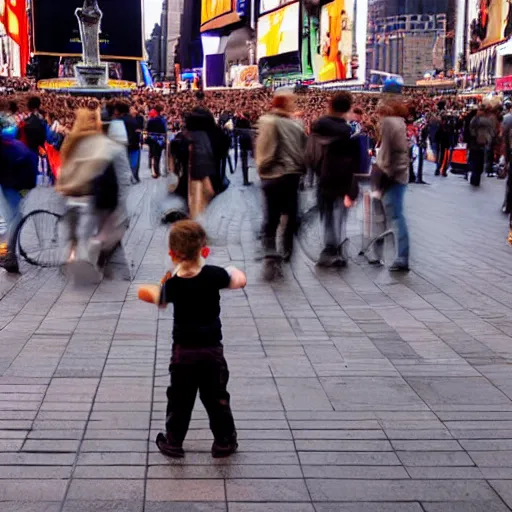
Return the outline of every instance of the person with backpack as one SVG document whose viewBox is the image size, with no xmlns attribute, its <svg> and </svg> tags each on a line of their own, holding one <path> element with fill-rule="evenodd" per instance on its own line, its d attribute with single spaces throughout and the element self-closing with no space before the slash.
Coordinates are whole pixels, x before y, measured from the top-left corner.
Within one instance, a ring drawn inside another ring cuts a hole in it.
<svg viewBox="0 0 512 512">
<path fill-rule="evenodd" d="M 153 179 L 161 177 L 160 168 L 161 157 L 165 147 L 166 143 L 167 129 L 167 125 L 166 121 L 162 115 L 163 107 L 158 105 L 148 113 L 149 119 L 147 123 L 147 141 L 149 148 L 149 166 L 151 170 Z"/>
<path fill-rule="evenodd" d="M 140 160 L 140 127 L 136 117 L 136 111 L 130 111 L 130 106 L 125 102 L 119 102 L 116 107 L 116 108 L 119 113 L 119 117 L 124 123 L 127 132 L 128 142 L 127 149 L 130 166 L 133 175 L 132 180 L 135 184 L 140 182 L 139 174 Z"/>
<path fill-rule="evenodd" d="M 329 112 L 327 116 L 322 117 L 314 124 L 307 144 L 306 157 L 307 164 L 318 178 L 317 199 L 324 226 L 324 248 L 318 262 L 318 266 L 336 266 L 345 267 L 347 262 L 342 245 L 346 226 L 347 207 L 350 207 L 358 196 L 358 185 L 355 175 L 359 169 L 359 145 L 357 141 L 357 136 L 352 136 L 352 130 L 348 120 L 353 102 L 352 94 L 344 91 L 337 94 L 331 99 Z"/>
<path fill-rule="evenodd" d="M 486 162 L 486 157 L 495 135 L 493 123 L 487 114 L 487 108 L 482 104 L 478 109 L 477 114 L 470 123 L 469 132 L 469 164 L 471 176 L 470 181 L 471 185 L 477 187 L 480 185 L 481 178 Z"/>
<path fill-rule="evenodd" d="M 25 146 L 22 142 L 12 139 L 7 139 L 0 136 L 0 187 L 2 199 L 2 216 L 7 225 L 6 239 L 0 246 L 0 267 L 4 269 L 9 273 L 20 273 L 16 253 L 17 229 L 22 217 L 21 212 L 21 203 L 25 192 L 35 187 L 37 182 L 38 168 L 38 158 L 36 154 Z"/>
</svg>

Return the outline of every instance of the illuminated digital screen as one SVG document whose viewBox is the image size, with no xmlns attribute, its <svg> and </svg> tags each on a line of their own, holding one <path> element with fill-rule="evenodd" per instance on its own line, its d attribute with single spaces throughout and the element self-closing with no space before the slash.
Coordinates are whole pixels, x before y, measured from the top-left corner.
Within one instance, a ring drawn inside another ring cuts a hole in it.
<svg viewBox="0 0 512 512">
<path fill-rule="evenodd" d="M 81 56 L 82 48 L 80 38 L 78 21 L 75 15 L 75 10 L 83 5 L 83 0 L 32 0 L 32 17 L 34 54 L 61 56 Z M 100 37 L 100 54 L 106 58 L 144 59 L 143 50 L 142 5 L 141 0 L 101 0 L 99 4 L 103 14 Z"/>
<path fill-rule="evenodd" d="M 299 50 L 299 2 L 295 2 L 261 17 L 258 22 L 258 39 L 257 52 L 258 58 L 269 57 Z"/>
<path fill-rule="evenodd" d="M 470 34 L 470 51 L 474 52 L 493 44 L 506 39 L 512 35 L 512 3 L 508 0 L 494 0 L 490 1 L 478 0 L 471 0 L 471 5 L 469 6 L 470 16 L 470 24 L 469 28 Z"/>
<path fill-rule="evenodd" d="M 239 12 L 239 8 L 243 10 L 245 9 L 245 1 L 241 6 L 241 2 L 236 0 L 201 0 L 201 32 L 217 29 L 240 21 L 240 16 L 244 14 L 244 12 Z"/>
<path fill-rule="evenodd" d="M 317 80 L 323 82 L 337 80 L 345 80 L 351 77 L 351 68 L 352 54 L 354 43 L 354 24 L 353 20 L 354 6 L 354 0 L 336 0 L 322 6 L 320 18 L 320 49 L 321 63 L 317 68 Z"/>
</svg>

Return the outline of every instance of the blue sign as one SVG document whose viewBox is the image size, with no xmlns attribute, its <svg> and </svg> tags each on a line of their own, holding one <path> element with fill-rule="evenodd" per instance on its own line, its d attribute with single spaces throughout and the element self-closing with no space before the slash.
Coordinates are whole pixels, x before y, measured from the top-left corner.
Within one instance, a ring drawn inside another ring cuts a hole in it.
<svg viewBox="0 0 512 512">
<path fill-rule="evenodd" d="M 242 18 L 242 16 L 246 16 L 250 13 L 248 13 L 249 1 L 247 0 L 237 0 L 236 7 L 237 12 Z"/>
</svg>

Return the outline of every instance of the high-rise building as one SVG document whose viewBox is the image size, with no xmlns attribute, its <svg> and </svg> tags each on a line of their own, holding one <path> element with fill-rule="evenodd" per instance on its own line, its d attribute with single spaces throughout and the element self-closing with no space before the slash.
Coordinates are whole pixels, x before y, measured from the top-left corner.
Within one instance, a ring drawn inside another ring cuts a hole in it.
<svg viewBox="0 0 512 512">
<path fill-rule="evenodd" d="M 369 23 L 367 53 L 368 69 L 403 75 L 406 84 L 413 84 L 427 72 L 452 70 L 456 67 L 457 59 L 454 48 L 454 42 L 456 23 L 456 0 L 369 0 Z"/>
<path fill-rule="evenodd" d="M 176 49 L 179 41 L 180 33 L 181 16 L 183 11 L 184 0 L 167 0 L 167 48 L 166 71 L 167 77 L 174 77 L 174 70 Z"/>
</svg>

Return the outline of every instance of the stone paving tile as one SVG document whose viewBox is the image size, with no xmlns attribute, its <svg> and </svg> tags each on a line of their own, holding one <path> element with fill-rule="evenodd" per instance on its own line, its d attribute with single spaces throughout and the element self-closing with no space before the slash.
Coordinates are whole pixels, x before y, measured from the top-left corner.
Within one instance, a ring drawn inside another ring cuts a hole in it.
<svg viewBox="0 0 512 512">
<path fill-rule="evenodd" d="M 315 508 L 316 512 L 423 512 L 419 503 L 401 503 L 397 502 L 393 503 L 367 503 L 361 502 L 359 503 L 315 503 Z"/>
<path fill-rule="evenodd" d="M 2 512 L 60 512 L 61 506 L 60 502 L 45 502 L 29 503 L 21 501 L 3 501 L 1 504 L 2 508 Z"/>
<path fill-rule="evenodd" d="M 192 502 L 146 502 L 144 510 L 147 512 L 167 512 L 172 510 L 174 512 L 226 512 L 227 509 L 225 504 L 217 503 L 204 503 Z"/>
<path fill-rule="evenodd" d="M 498 500 L 492 488 L 485 481 L 451 480 L 392 480 L 388 481 L 348 480 L 314 480 L 308 479 L 307 484 L 313 501 L 377 501 L 381 502 L 392 501 L 461 501 L 474 502 Z"/>
<path fill-rule="evenodd" d="M 190 501 L 191 497 L 200 502 L 224 502 L 226 499 L 224 481 L 219 479 L 217 480 L 192 480 L 194 479 L 180 481 L 178 485 L 161 480 L 148 479 L 146 489 L 146 498 L 148 502 L 158 501 L 161 502 L 171 502 Z"/>
<path fill-rule="evenodd" d="M 118 500 L 100 501 L 102 500 L 89 500 L 85 501 L 79 500 L 67 500 L 64 505 L 63 512 L 143 512 L 144 508 L 143 500 L 134 501 Z"/>
<path fill-rule="evenodd" d="M 492 500 L 494 501 L 485 501 L 477 503 L 459 502 L 445 502 L 431 503 L 423 502 L 422 505 L 425 511 L 426 512 L 506 512 L 510 510 L 503 502 Z"/>
</svg>

